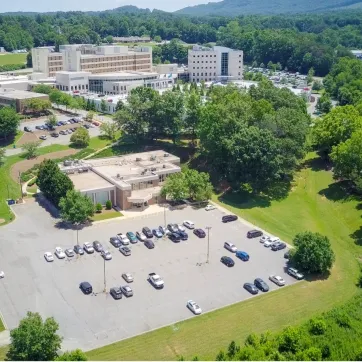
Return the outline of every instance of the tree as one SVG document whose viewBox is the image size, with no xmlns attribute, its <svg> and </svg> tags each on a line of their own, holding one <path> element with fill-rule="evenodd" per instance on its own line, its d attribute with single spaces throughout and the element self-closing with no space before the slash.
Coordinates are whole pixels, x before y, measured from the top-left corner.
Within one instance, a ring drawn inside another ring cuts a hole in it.
<svg viewBox="0 0 362 362">
<path fill-rule="evenodd" d="M 319 90 L 323 89 L 323 85 L 321 81 L 318 80 L 314 80 L 312 87 L 312 90 L 317 91 L 321 91 Z"/>
<path fill-rule="evenodd" d="M 49 94 L 55 91 L 55 89 L 48 85 L 44 84 L 36 84 L 32 89 L 32 91 L 36 93 L 46 94 L 50 95 Z"/>
<path fill-rule="evenodd" d="M 106 99 L 102 99 L 101 101 L 100 108 L 102 113 L 106 113 L 108 109 L 108 106 L 106 101 L 104 100 Z"/>
<path fill-rule="evenodd" d="M 328 113 L 331 111 L 332 107 L 332 103 L 329 95 L 327 94 L 329 93 L 325 93 L 318 99 L 317 103 L 316 108 L 319 112 L 324 113 Z"/>
<path fill-rule="evenodd" d="M 296 327 L 290 327 L 292 326 L 285 328 L 282 333 L 278 336 L 279 351 L 282 352 L 290 352 L 294 354 L 299 350 L 302 348 L 302 334 L 300 329 Z"/>
<path fill-rule="evenodd" d="M 310 68 L 307 75 L 307 84 L 311 84 L 313 81 L 313 79 L 315 72 L 314 68 Z"/>
<path fill-rule="evenodd" d="M 44 112 L 51 108 L 51 103 L 48 99 L 34 98 L 30 98 L 32 99 L 28 99 L 25 103 L 25 107 L 26 111 L 35 113 Z"/>
<path fill-rule="evenodd" d="M 22 149 L 25 152 L 26 158 L 30 159 L 36 157 L 38 148 L 39 148 L 40 144 L 39 140 L 34 142 L 30 142 L 23 144 Z"/>
<path fill-rule="evenodd" d="M 20 119 L 16 112 L 13 108 L 9 107 L 4 107 L 0 109 L 0 138 L 5 138 L 5 139 L 16 135 L 17 131 L 20 121 Z"/>
<path fill-rule="evenodd" d="M 106 208 L 107 210 L 111 210 L 112 208 L 112 204 L 111 200 L 107 200 L 106 203 Z"/>
<path fill-rule="evenodd" d="M 90 139 L 89 131 L 86 129 L 82 127 L 78 127 L 74 133 L 71 136 L 70 140 L 75 146 L 80 147 L 85 147 L 89 145 Z"/>
<path fill-rule="evenodd" d="M 61 217 L 65 222 L 69 222 L 74 225 L 78 226 L 84 223 L 91 217 L 94 215 L 94 206 L 92 201 L 87 195 L 83 195 L 78 191 L 72 189 L 67 191 L 66 195 L 61 198 L 59 202 Z M 78 243 L 78 227 L 77 229 L 77 245 Z"/>
<path fill-rule="evenodd" d="M 107 43 L 112 44 L 113 42 L 113 37 L 110 35 L 108 35 L 105 39 Z"/>
<path fill-rule="evenodd" d="M 45 160 L 40 164 L 39 168 L 37 180 L 37 184 L 44 195 L 44 196 L 56 206 L 58 206 L 60 199 L 66 195 L 68 191 L 74 188 L 73 184 L 69 177 L 59 169 L 58 165 L 52 160 Z"/>
<path fill-rule="evenodd" d="M 1 167 L 4 163 L 6 150 L 4 148 L 0 148 L 0 165 Z"/>
<path fill-rule="evenodd" d="M 90 110 L 92 111 L 87 112 L 86 118 L 85 116 L 86 121 L 91 122 L 92 122 L 95 114 L 94 111 Z"/>
<path fill-rule="evenodd" d="M 101 203 L 97 203 L 96 205 L 96 209 L 97 213 L 101 213 L 103 209 L 103 208 Z"/>
<path fill-rule="evenodd" d="M 32 60 L 32 53 L 30 52 L 27 53 L 26 61 L 26 65 L 28 68 L 32 68 L 33 67 Z"/>
<path fill-rule="evenodd" d="M 88 359 L 86 355 L 82 350 L 78 349 L 74 350 L 65 352 L 57 357 L 55 360 L 58 361 L 87 361 Z"/>
<path fill-rule="evenodd" d="M 293 241 L 295 246 L 295 250 L 292 256 L 291 261 L 298 267 L 308 273 L 315 273 L 322 274 L 328 272 L 331 268 L 335 260 L 335 256 L 330 244 L 330 242 L 328 238 L 318 233 L 304 232 L 296 235 Z"/>
<path fill-rule="evenodd" d="M 124 108 L 124 104 L 122 100 L 120 100 L 122 99 L 118 100 L 116 107 L 116 112 Z"/>
<path fill-rule="evenodd" d="M 185 106 L 186 106 L 185 118 L 184 123 L 185 121 L 185 127 L 191 131 L 192 140 L 195 140 L 200 120 L 202 103 L 201 105 L 201 99 L 200 95 L 196 92 L 195 91 L 191 91 L 186 98 Z"/>
<path fill-rule="evenodd" d="M 185 174 L 181 172 L 181 173 L 172 174 L 168 177 L 167 178 L 161 190 L 161 196 L 166 197 L 174 201 L 179 201 L 184 199 L 188 197 L 188 191 L 187 182 L 185 176 Z"/>
<path fill-rule="evenodd" d="M 113 141 L 116 139 L 116 135 L 118 130 L 118 125 L 117 123 L 113 121 L 114 122 L 103 122 L 100 127 L 100 131 L 109 139 Z"/>
<path fill-rule="evenodd" d="M 54 129 L 56 127 L 57 123 L 57 119 L 56 115 L 52 114 L 50 114 L 46 122 L 46 124 L 50 129 Z"/>
<path fill-rule="evenodd" d="M 28 312 L 26 317 L 21 320 L 18 327 L 10 331 L 11 342 L 6 356 L 8 360 L 17 361 L 51 361 L 57 358 L 61 346 L 62 338 L 57 333 L 59 327 L 57 322 L 52 318 L 47 318 L 44 322 L 39 313 Z"/>
<path fill-rule="evenodd" d="M 187 193 L 190 198 L 195 201 L 206 201 L 210 199 L 213 191 L 213 188 L 209 180 L 209 174 L 190 169 L 187 169 L 184 173 L 185 180 L 187 185 Z"/>
<path fill-rule="evenodd" d="M 159 43 L 163 40 L 162 39 L 161 37 L 157 35 L 158 36 L 154 36 L 153 38 L 154 42 Z"/>
</svg>

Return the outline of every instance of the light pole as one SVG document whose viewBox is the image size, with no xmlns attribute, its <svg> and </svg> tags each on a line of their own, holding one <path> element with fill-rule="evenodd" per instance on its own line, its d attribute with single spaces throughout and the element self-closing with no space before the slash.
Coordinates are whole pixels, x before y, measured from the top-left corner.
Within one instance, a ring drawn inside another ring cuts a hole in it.
<svg viewBox="0 0 362 362">
<path fill-rule="evenodd" d="M 166 229 L 166 204 L 164 204 L 164 226 Z"/>
<path fill-rule="evenodd" d="M 209 259 L 210 245 L 210 231 L 212 227 L 210 226 L 206 226 L 206 228 L 208 232 L 207 248 L 207 259 L 206 263 L 209 263 Z"/>
<path fill-rule="evenodd" d="M 104 261 L 104 288 L 103 292 L 106 293 L 106 265 L 105 267 L 106 263 L 106 259 L 104 258 L 103 257 Z"/>
</svg>

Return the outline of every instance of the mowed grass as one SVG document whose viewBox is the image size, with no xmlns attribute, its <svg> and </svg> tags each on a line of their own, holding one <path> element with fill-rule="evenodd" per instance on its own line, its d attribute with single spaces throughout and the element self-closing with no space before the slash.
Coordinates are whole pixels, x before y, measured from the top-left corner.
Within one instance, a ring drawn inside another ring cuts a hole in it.
<svg viewBox="0 0 362 362">
<path fill-rule="evenodd" d="M 263 295 L 248 300 L 183 322 L 87 352 L 89 359 L 96 360 L 174 360 L 181 356 L 189 359 L 197 355 L 200 360 L 210 359 L 214 360 L 218 352 L 234 340 L 238 343 L 243 343 L 247 335 L 253 332 L 277 331 L 289 325 L 299 324 L 320 313 L 328 310 L 347 301 L 357 293 L 356 282 L 360 271 L 358 260 L 361 254 L 361 248 L 350 235 L 360 230 L 361 221 L 360 202 L 352 197 L 345 197 L 345 193 L 334 183 L 331 172 L 325 171 L 315 154 L 310 154 L 307 162 L 308 166 L 297 173 L 294 184 L 288 196 L 280 201 L 265 202 L 265 200 L 250 200 L 237 194 L 223 199 L 215 195 L 214 200 L 231 211 L 286 241 L 291 242 L 296 233 L 307 230 L 318 232 L 329 237 L 336 256 L 336 262 L 330 277 L 325 280 L 306 281 Z"/>
<path fill-rule="evenodd" d="M 93 149 L 98 150 L 110 145 L 116 141 L 109 140 L 106 136 L 102 135 L 99 135 L 101 136 L 97 136 L 90 138 L 90 142 L 88 146 L 88 147 Z M 121 137 L 121 133 L 119 130 L 116 135 L 116 139 L 119 139 L 120 135 Z"/>
<path fill-rule="evenodd" d="M 114 218 L 117 218 L 123 216 L 120 212 L 115 211 L 111 211 L 109 212 L 95 213 L 93 217 L 90 219 L 93 221 L 97 221 L 106 220 Z"/>
<path fill-rule="evenodd" d="M 22 53 L 20 54 L 0 54 L 0 67 L 1 65 L 16 64 L 24 64 L 26 61 L 27 54 Z"/>
<path fill-rule="evenodd" d="M 0 347 L 0 361 L 4 361 L 6 356 L 7 350 L 8 352 L 8 347 L 6 346 L 4 347 Z"/>
</svg>

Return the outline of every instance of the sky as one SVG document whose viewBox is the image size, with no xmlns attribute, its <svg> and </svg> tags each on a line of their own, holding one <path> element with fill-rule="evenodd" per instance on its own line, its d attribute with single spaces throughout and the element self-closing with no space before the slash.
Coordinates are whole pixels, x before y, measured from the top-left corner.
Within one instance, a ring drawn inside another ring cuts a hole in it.
<svg viewBox="0 0 362 362">
<path fill-rule="evenodd" d="M 48 1 L 40 0 L 23 0 L 5 1 L 1 0 L 1 12 L 29 11 L 36 12 L 63 11 L 79 10 L 84 11 L 94 11 L 111 9 L 126 5 L 133 5 L 142 8 L 154 8 L 166 11 L 174 11 L 189 6 L 211 2 L 222 1 L 220 0 L 179 0 L 175 1 L 165 0 L 101 0 L 103 1 L 95 0 L 64 0 L 58 1 L 46 0 Z"/>
</svg>

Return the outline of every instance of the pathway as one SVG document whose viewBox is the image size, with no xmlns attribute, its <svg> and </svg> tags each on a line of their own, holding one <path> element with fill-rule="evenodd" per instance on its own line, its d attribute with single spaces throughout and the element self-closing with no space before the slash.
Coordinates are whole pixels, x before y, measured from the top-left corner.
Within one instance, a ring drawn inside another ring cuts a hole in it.
<svg viewBox="0 0 362 362">
<path fill-rule="evenodd" d="M 8 330 L 4 330 L 6 331 L 0 332 L 0 347 L 2 347 L 10 344 L 10 331 Z"/>
</svg>

